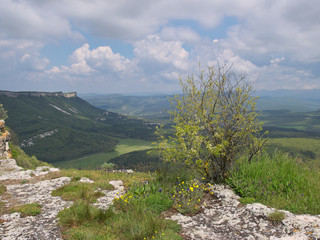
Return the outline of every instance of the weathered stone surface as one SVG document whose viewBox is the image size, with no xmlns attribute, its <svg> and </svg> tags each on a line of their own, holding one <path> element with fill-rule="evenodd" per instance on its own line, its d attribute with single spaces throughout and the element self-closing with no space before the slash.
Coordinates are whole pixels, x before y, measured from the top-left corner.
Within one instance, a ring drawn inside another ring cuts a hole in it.
<svg viewBox="0 0 320 240">
<path fill-rule="evenodd" d="M 50 196 L 52 191 L 70 182 L 71 179 L 67 177 L 63 177 L 55 179 L 42 181 L 34 184 L 23 184 L 7 185 L 7 191 L 12 197 L 20 205 L 28 203 L 36 202 L 41 205 L 41 214 L 35 216 L 31 216 L 23 218 L 20 218 L 20 213 L 6 214 L 1 216 L 0 219 L 3 221 L 0 225 L 0 238 L 4 240 L 23 239 L 62 239 L 59 227 L 58 226 L 56 217 L 59 211 L 71 205 L 71 202 L 64 201 L 59 197 Z M 7 202 L 7 207 L 10 207 L 11 202 Z"/>
<path fill-rule="evenodd" d="M 78 181 L 85 183 L 94 183 L 94 181 L 89 179 L 90 178 L 83 177 Z"/>
<path fill-rule="evenodd" d="M 57 168 L 53 168 L 46 166 L 37 167 L 35 170 L 31 170 L 21 171 L 22 168 L 21 168 L 16 165 L 16 161 L 13 159 L 10 159 L 6 160 L 0 160 L 0 172 L 1 176 L 0 177 L 0 181 L 2 180 L 17 179 L 30 179 L 34 176 L 40 176 L 45 175 L 50 172 L 56 172 L 60 170 Z"/>
<path fill-rule="evenodd" d="M 115 197 L 118 197 L 124 194 L 124 189 L 123 182 L 120 180 L 116 181 L 109 181 L 110 184 L 114 186 L 114 190 L 102 190 L 102 191 L 105 195 L 97 200 L 97 203 L 93 204 L 95 206 L 102 209 L 107 209 L 112 203 Z"/>
<path fill-rule="evenodd" d="M 286 219 L 279 224 L 274 224 L 266 218 L 276 209 L 266 207 L 260 203 L 250 204 L 245 206 L 241 205 L 237 199 L 240 199 L 230 189 L 221 185 L 216 185 L 213 189 L 215 198 L 208 200 L 203 208 L 203 212 L 194 216 L 184 216 L 180 214 L 173 214 L 170 218 L 177 221 L 182 225 L 182 231 L 186 239 L 217 239 L 221 240 L 238 239 L 284 239 L 320 239 L 320 216 L 300 215 L 295 215 L 289 212 L 285 211 Z"/>
</svg>

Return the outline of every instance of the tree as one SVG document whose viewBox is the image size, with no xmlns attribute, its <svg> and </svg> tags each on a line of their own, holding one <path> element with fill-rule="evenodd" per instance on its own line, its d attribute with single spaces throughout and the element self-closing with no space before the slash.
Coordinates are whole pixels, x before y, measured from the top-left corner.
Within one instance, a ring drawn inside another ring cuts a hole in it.
<svg viewBox="0 0 320 240">
<path fill-rule="evenodd" d="M 259 152 L 266 141 L 263 134 L 261 134 L 262 127 L 258 120 L 258 115 L 255 102 L 256 98 L 251 95 L 252 91 L 252 83 L 245 81 L 245 76 L 236 74 L 232 71 L 232 67 L 222 66 L 218 65 L 218 67 L 208 67 L 207 74 L 202 70 L 199 77 L 190 76 L 185 80 L 180 79 L 183 95 L 177 95 L 171 99 L 171 105 L 173 109 L 169 112 L 174 122 L 173 126 L 175 133 L 170 137 L 165 137 L 161 128 L 156 131 L 160 138 L 159 148 L 160 156 L 163 160 L 186 165 L 195 169 L 208 181 L 221 181 L 225 180 L 236 159 L 245 156 L 249 162 Z"/>
<path fill-rule="evenodd" d="M 2 104 L 0 102 L 0 119 L 1 119 L 5 120 L 7 117 L 7 111 L 4 109 Z"/>
</svg>

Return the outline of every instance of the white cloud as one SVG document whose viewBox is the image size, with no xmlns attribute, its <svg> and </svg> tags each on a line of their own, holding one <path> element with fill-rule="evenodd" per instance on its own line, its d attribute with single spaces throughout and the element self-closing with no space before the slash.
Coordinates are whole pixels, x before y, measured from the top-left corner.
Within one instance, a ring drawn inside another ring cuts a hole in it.
<svg viewBox="0 0 320 240">
<path fill-rule="evenodd" d="M 151 62 L 154 64 L 165 64 L 171 67 L 172 66 L 180 70 L 185 70 L 189 67 L 188 58 L 189 54 L 182 46 L 182 42 L 178 41 L 164 41 L 157 35 L 148 35 L 146 39 L 141 40 L 134 43 L 135 49 L 134 47 L 134 52 L 136 56 L 139 60 L 139 62 Z"/>
<path fill-rule="evenodd" d="M 270 63 L 275 64 L 277 64 L 285 60 L 285 58 L 283 57 L 279 58 L 272 59 L 271 58 Z"/>
<path fill-rule="evenodd" d="M 88 42 L 81 47 L 75 50 L 68 60 L 71 62 L 70 66 L 55 66 L 50 69 L 47 73 L 51 74 L 56 73 L 60 73 L 64 72 L 67 74 L 76 74 L 80 75 L 83 74 L 87 75 L 92 73 L 96 73 L 100 72 L 102 74 L 106 72 L 118 72 L 125 71 L 131 64 L 130 60 L 122 56 L 118 53 L 113 53 L 112 49 L 108 46 L 100 46 L 90 51 Z"/>
<path fill-rule="evenodd" d="M 69 38 L 78 39 L 82 37 L 78 32 L 72 31 L 69 19 L 62 16 L 57 12 L 53 11 L 44 4 L 34 5 L 33 6 L 32 1 L 24 1 L 2 0 L 0 4 L 0 37 L 2 38 L 38 40 L 54 40 L 61 38 Z"/>
</svg>

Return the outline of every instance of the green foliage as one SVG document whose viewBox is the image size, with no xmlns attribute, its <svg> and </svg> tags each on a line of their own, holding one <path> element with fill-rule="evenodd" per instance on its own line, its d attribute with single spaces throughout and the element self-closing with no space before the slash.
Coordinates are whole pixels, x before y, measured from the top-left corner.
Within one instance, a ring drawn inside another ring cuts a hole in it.
<svg viewBox="0 0 320 240">
<path fill-rule="evenodd" d="M 8 116 L 7 115 L 7 111 L 4 109 L 2 104 L 0 102 L 0 120 L 5 120 Z"/>
<path fill-rule="evenodd" d="M 250 164 L 246 161 L 239 161 L 228 180 L 229 185 L 243 198 L 251 198 L 266 205 L 279 209 L 284 209 L 294 213 L 299 213 L 320 214 L 320 207 L 318 203 L 320 199 L 320 176 L 319 171 L 311 170 L 302 165 L 297 163 L 296 160 L 281 152 L 275 152 L 272 156 L 265 153 L 255 159 Z"/>
<path fill-rule="evenodd" d="M 54 196 L 61 196 L 62 199 L 68 201 L 74 201 L 78 199 L 80 199 L 85 200 L 89 202 L 95 202 L 97 198 L 98 198 L 104 195 L 103 193 L 98 191 L 94 191 L 95 189 L 91 187 L 91 183 L 73 182 L 70 183 L 59 188 L 53 191 L 52 194 Z"/>
<path fill-rule="evenodd" d="M 116 164 L 110 163 L 104 163 L 99 167 L 103 170 L 111 170 L 115 168 Z"/>
<path fill-rule="evenodd" d="M 85 223 L 94 221 L 99 223 L 103 223 L 109 218 L 113 216 L 114 214 L 113 210 L 111 208 L 107 210 L 102 210 L 94 207 L 90 205 L 88 201 L 80 200 L 78 200 L 69 208 L 63 210 L 59 212 L 58 216 L 59 218 L 59 223 L 64 226 L 74 227 Z"/>
<path fill-rule="evenodd" d="M 20 217 L 34 216 L 40 214 L 41 212 L 41 205 L 37 203 L 28 203 L 30 204 L 26 204 L 12 208 L 11 211 L 12 212 L 21 212 Z"/>
<path fill-rule="evenodd" d="M 192 180 L 186 182 L 183 181 L 179 183 L 174 187 L 172 192 L 171 194 L 174 201 L 174 206 L 180 213 L 185 214 L 196 213 L 200 211 L 201 210 L 202 200 L 204 193 L 205 187 L 196 181 Z"/>
<path fill-rule="evenodd" d="M 161 131 L 156 132 L 160 135 L 159 149 L 161 156 L 165 161 L 182 163 L 197 170 L 208 181 L 224 181 L 235 160 L 241 155 L 245 155 L 249 161 L 259 152 L 265 142 L 260 135 L 261 125 L 257 118 L 258 114 L 255 108 L 255 98 L 251 96 L 252 86 L 247 82 L 243 76 L 239 76 L 233 73 L 230 68 L 224 66 L 217 69 L 213 67 L 209 67 L 206 77 L 204 70 L 197 79 L 193 76 L 179 82 L 183 91 L 183 96 L 176 96 L 172 101 L 173 109 L 170 113 L 174 120 L 174 126 L 175 132 L 174 137 L 166 138 Z"/>
<path fill-rule="evenodd" d="M 152 172 L 157 170 L 163 166 L 163 162 L 160 159 L 158 155 L 154 152 L 149 153 L 148 149 L 141 151 L 135 151 L 125 154 L 121 155 L 110 160 L 110 162 L 116 164 L 118 167 L 118 169 L 132 169 L 138 171 L 148 172 Z"/>
<path fill-rule="evenodd" d="M 34 156 L 31 157 L 26 154 L 20 147 L 16 145 L 10 144 L 10 149 L 12 153 L 12 157 L 16 160 L 18 166 L 22 167 L 26 169 L 34 169 L 40 166 L 51 166 L 51 165 L 45 162 L 40 161 Z"/>
</svg>

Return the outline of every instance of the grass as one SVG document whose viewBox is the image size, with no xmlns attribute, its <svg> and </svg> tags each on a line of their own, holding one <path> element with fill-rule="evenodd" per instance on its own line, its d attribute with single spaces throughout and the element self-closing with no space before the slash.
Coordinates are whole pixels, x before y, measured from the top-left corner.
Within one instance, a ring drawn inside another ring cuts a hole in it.
<svg viewBox="0 0 320 240">
<path fill-rule="evenodd" d="M 4 194 L 5 193 L 7 189 L 5 185 L 0 184 L 0 195 Z"/>
<path fill-rule="evenodd" d="M 239 161 L 235 169 L 228 180 L 228 182 L 240 196 L 244 198 L 242 202 L 260 202 L 264 204 L 278 209 L 282 209 L 299 214 L 305 213 L 312 214 L 320 214 L 320 205 L 318 204 L 320 201 L 320 176 L 319 171 L 311 170 L 300 163 L 297 163 L 296 159 L 292 158 L 287 154 L 276 152 L 272 155 L 264 154 L 259 157 L 250 163 L 243 161 Z"/>
<path fill-rule="evenodd" d="M 30 204 L 26 204 L 19 206 L 17 206 L 11 209 L 11 212 L 20 212 L 20 217 L 34 216 L 40 214 L 41 212 L 41 205 L 37 203 L 28 203 Z"/>
<path fill-rule="evenodd" d="M 61 196 L 62 199 L 68 201 L 75 201 L 79 199 L 85 200 L 89 202 L 94 202 L 100 197 L 105 195 L 103 193 L 99 191 L 95 191 L 96 189 L 90 186 L 92 184 L 88 183 L 76 182 L 72 182 L 59 188 L 53 191 L 52 194 L 54 196 Z"/>
<path fill-rule="evenodd" d="M 281 212 L 277 210 L 276 210 L 268 216 L 268 219 L 275 223 L 279 223 L 283 220 L 285 219 L 285 213 L 283 212 Z"/>
<path fill-rule="evenodd" d="M 34 156 L 31 157 L 26 154 L 20 147 L 16 145 L 10 144 L 10 149 L 12 152 L 12 156 L 16 161 L 17 165 L 26 169 L 34 169 L 39 166 L 51 166 L 51 165 L 45 162 L 42 162 L 40 161 Z"/>
<path fill-rule="evenodd" d="M 179 225 L 175 222 L 167 220 L 160 216 L 160 213 L 173 207 L 174 202 L 172 198 L 165 189 L 166 187 L 158 181 L 155 173 L 142 173 L 136 172 L 132 174 L 122 173 L 112 173 L 96 170 L 78 170 L 71 169 L 67 170 L 62 170 L 62 174 L 72 177 L 74 181 L 67 185 L 54 191 L 52 194 L 61 196 L 64 200 L 73 200 L 74 204 L 69 208 L 64 210 L 59 213 L 59 222 L 63 227 L 63 234 L 65 239 L 151 239 L 183 239 L 179 234 L 180 229 Z M 114 201 L 114 206 L 106 210 L 101 210 L 89 205 L 93 202 L 92 194 L 97 188 L 96 181 L 100 184 L 113 180 L 118 180 L 122 180 L 127 188 L 127 193 Z M 82 184 L 76 181 L 82 177 L 88 177 L 96 182 L 92 184 Z"/>
<path fill-rule="evenodd" d="M 57 162 L 53 163 L 55 167 L 64 168 L 68 168 L 89 169 L 97 169 L 103 164 L 114 158 L 127 153 L 135 151 L 146 150 L 153 148 L 154 146 L 151 141 L 148 141 L 136 139 L 121 139 L 116 147 L 114 152 L 92 154 L 81 158 L 65 161 Z"/>
<path fill-rule="evenodd" d="M 304 138 L 271 138 L 270 140 L 269 138 L 268 148 L 268 152 L 272 153 L 274 150 L 278 149 L 282 151 L 286 152 L 291 156 L 295 157 L 302 161 L 306 163 L 313 168 L 314 167 L 318 167 L 320 170 L 320 139 Z"/>
</svg>

